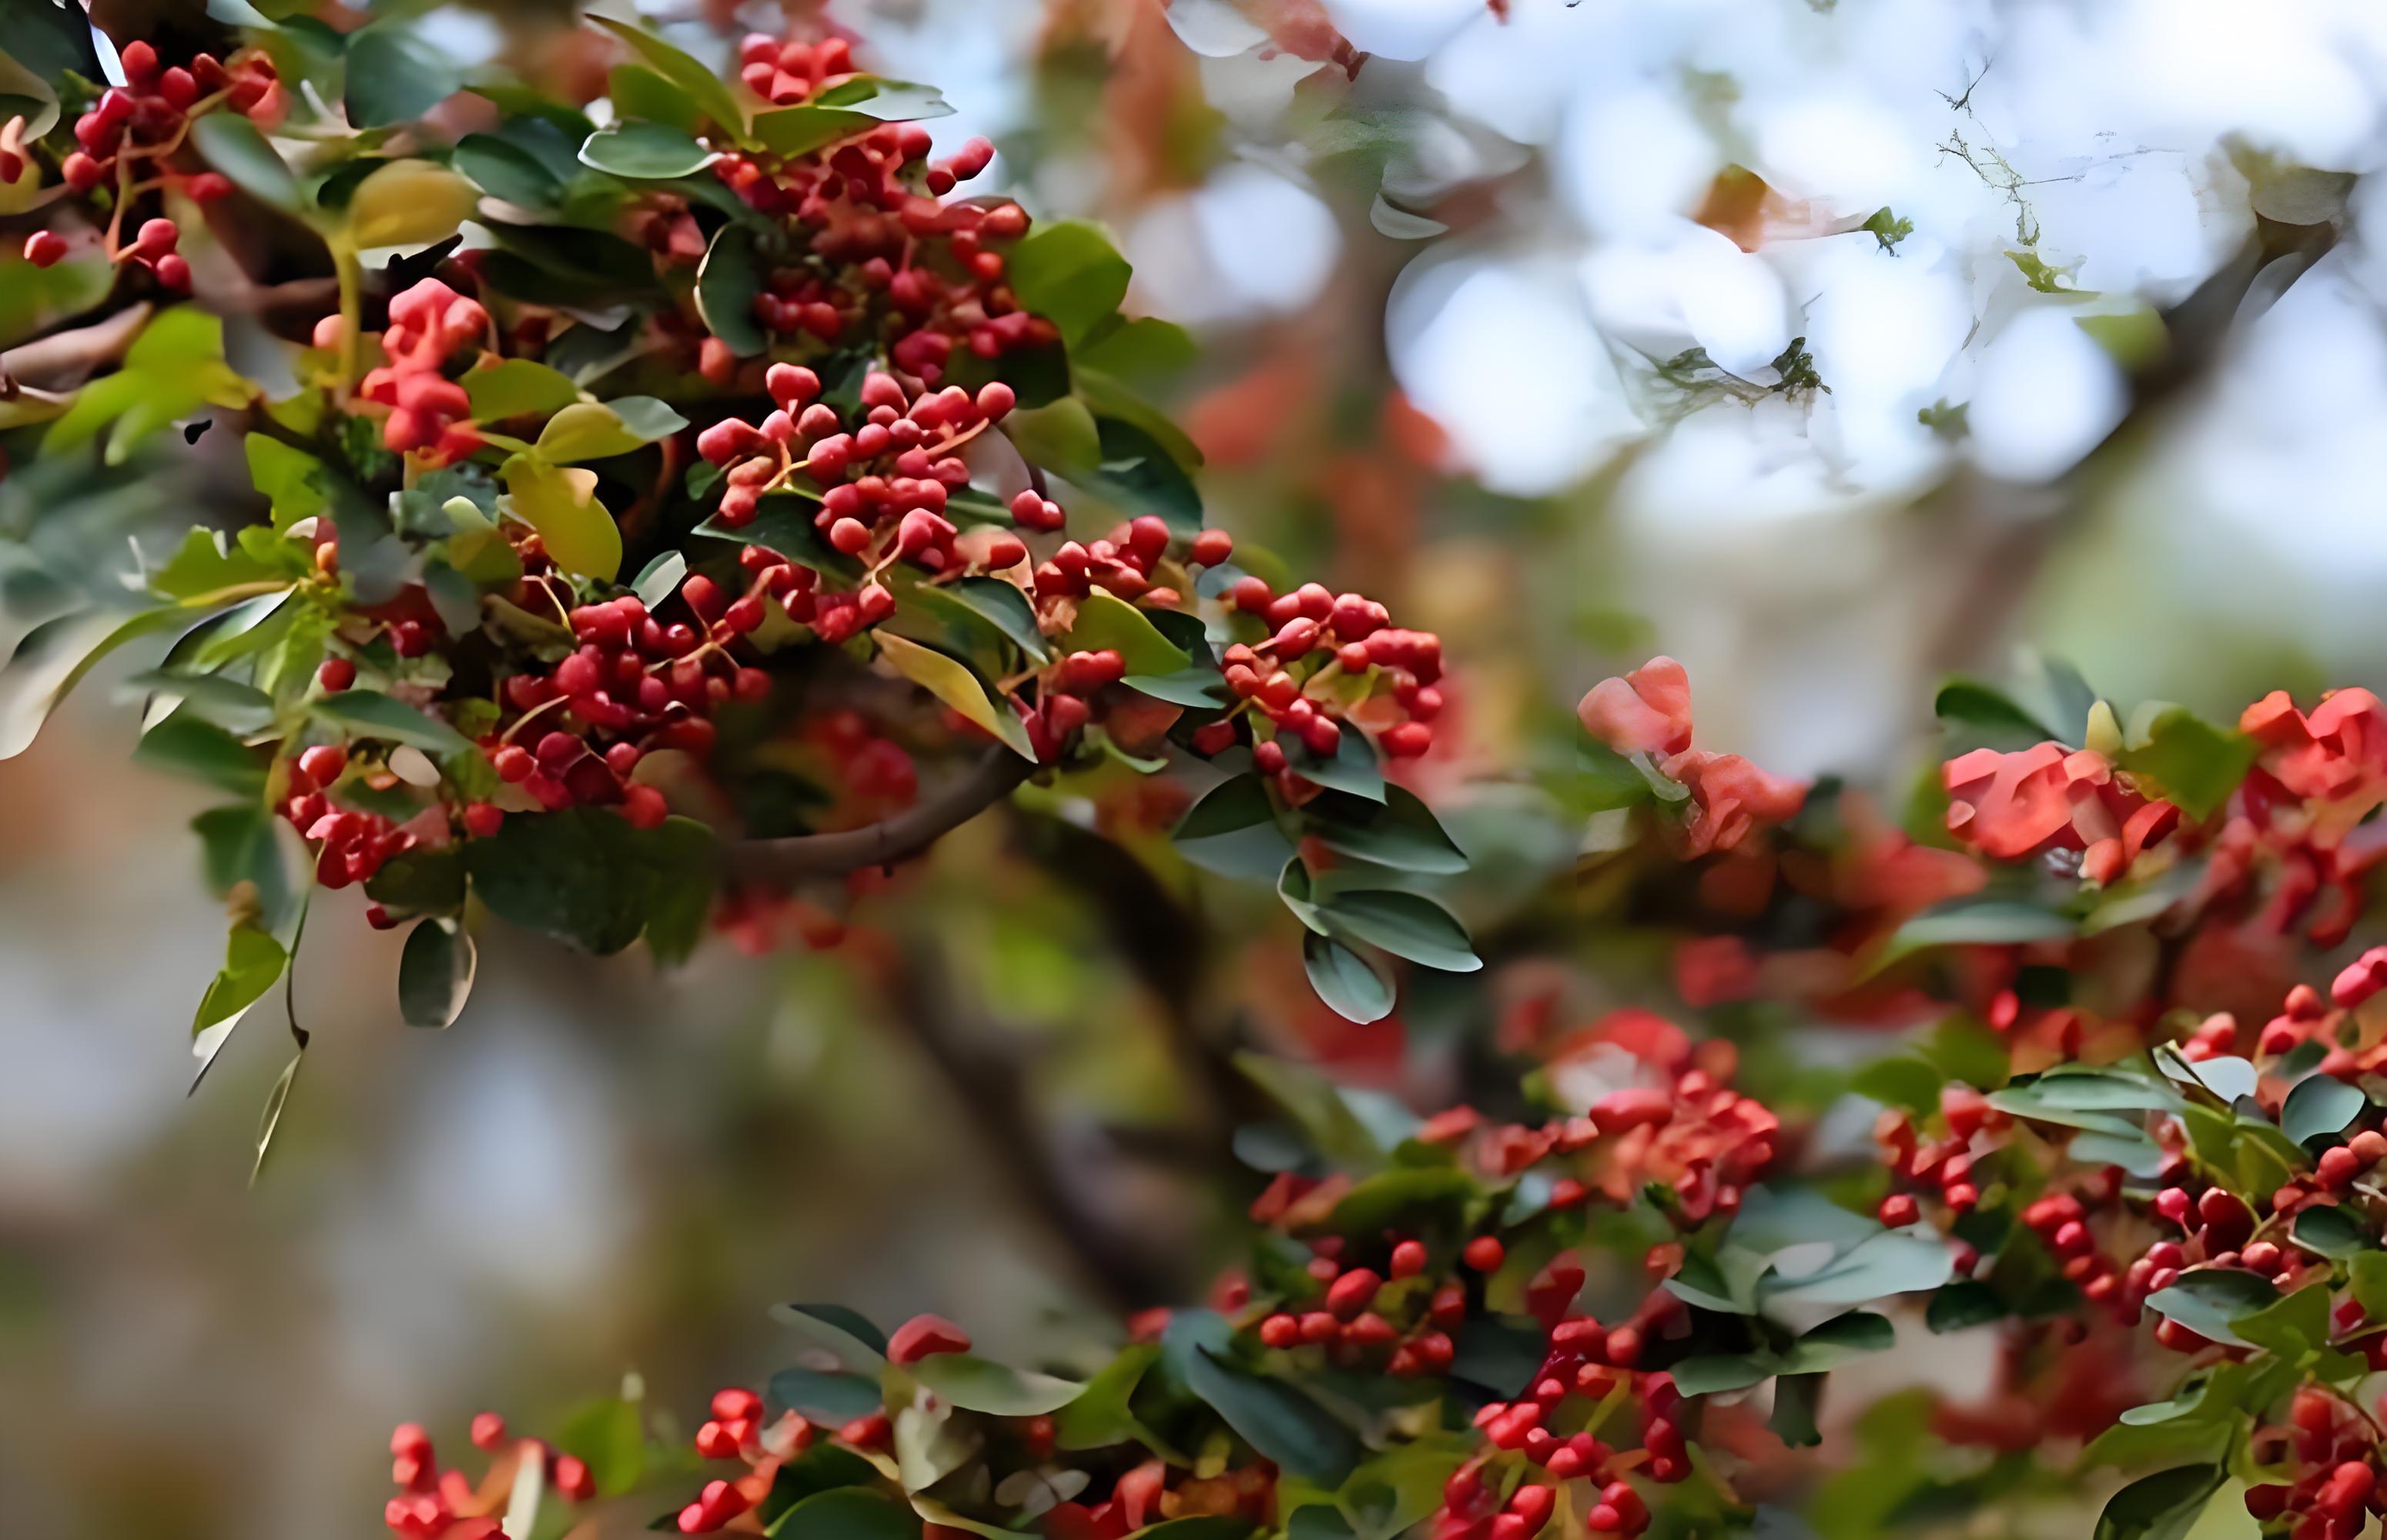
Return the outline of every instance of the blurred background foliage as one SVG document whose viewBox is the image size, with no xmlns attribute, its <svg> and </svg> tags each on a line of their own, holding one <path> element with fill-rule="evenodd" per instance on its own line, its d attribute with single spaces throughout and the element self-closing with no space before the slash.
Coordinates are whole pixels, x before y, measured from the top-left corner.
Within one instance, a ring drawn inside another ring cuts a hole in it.
<svg viewBox="0 0 2387 1540">
<path fill-rule="evenodd" d="M 2162 697 L 2223 715 L 2267 688 L 2375 682 L 2387 650 L 2387 527 L 2377 516 L 2387 341 L 2374 169 L 2387 145 L 2387 25 L 2368 7 L 2318 1 L 2258 17 L 2202 0 L 2008 6 L 1983 0 L 837 0 L 876 67 L 944 89 L 940 147 L 981 132 L 1004 147 L 993 178 L 1039 213 L 1105 220 L 1137 266 L 1130 308 L 1182 322 L 1199 351 L 1154 347 L 1135 371 L 1200 442 L 1214 520 L 1446 636 L 1458 726 L 1415 780 L 1477 861 L 1450 901 L 1492 966 L 1476 978 L 1411 978 L 1395 1018 L 1358 1029 L 1315 1004 L 1278 904 L 1184 868 L 1160 837 L 1181 808 L 1133 776 L 1094 800 L 1021 799 L 903 870 L 736 927 L 676 973 L 493 937 L 472 1010 L 442 1039 L 403 1029 L 387 1004 L 397 940 L 349 923 L 317 928 L 295 994 L 319 1046 L 263 1182 L 244 1191 L 253 1117 L 282 1060 L 272 1033 L 240 1039 L 189 1101 L 177 1031 L 221 931 L 194 896 L 197 797 L 126 763 L 124 710 L 88 689 L 8 776 L 0 827 L 0 1530 L 27 1535 L 321 1536 L 373 1530 L 387 1427 L 417 1417 L 449 1442 L 484 1403 L 538 1427 L 634 1373 L 662 1413 L 775 1365 L 766 1306 L 798 1296 L 955 1316 L 996 1356 L 1069 1361 L 1090 1319 L 1201 1292 L 1257 1178 L 1230 1155 L 1249 1096 L 1224 1055 L 1257 1044 L 1433 1106 L 1499 1085 L 1501 1023 L 1644 1003 L 1684 1017 L 1661 924 L 1572 875 L 1585 833 L 1567 801 L 1572 701 L 1592 680 L 1661 649 L 1691 665 L 1703 738 L 1791 775 L 1849 775 L 1893 818 L 1928 754 L 1932 685 L 1951 668 L 2002 674 L 2018 641 L 2066 657 L 2117 701 Z M 145 479 L 139 464 L 0 480 L 0 521 L 59 544 L 44 567 L 102 571 L 131 533 L 186 520 L 206 489 Z M 1708 1014 L 1748 1046 L 1747 1091 L 1817 1116 L 1820 1150 L 1862 1146 L 1840 1092 L 1881 1038 L 1743 1006 Z M 588 95 L 610 56 L 559 4 L 414 6 L 440 47 Z M 41 275 L 0 254 L 0 347 L 18 344 L 77 305 L 73 265 Z M 1833 1435 L 1851 1491 L 1912 1459 L 1916 1423 L 1893 1399 Z M 1984 1385 L 1991 1349 L 1948 1340 L 1868 1375 Z M 656 17 L 699 48 L 778 16 L 709 1 Z M 1850 1500 L 1843 1533 L 1874 1534 L 1877 1514 Z M 110 21 L 173 19 L 124 0 Z"/>
</svg>

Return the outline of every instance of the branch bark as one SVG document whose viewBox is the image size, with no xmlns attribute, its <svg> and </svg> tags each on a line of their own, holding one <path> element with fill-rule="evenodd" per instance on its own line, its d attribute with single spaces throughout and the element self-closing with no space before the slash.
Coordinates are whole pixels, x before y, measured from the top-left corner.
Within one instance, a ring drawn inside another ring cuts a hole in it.
<svg viewBox="0 0 2387 1540">
<path fill-rule="evenodd" d="M 870 867 L 890 865 L 922 852 L 938 839 L 997 803 L 1031 775 L 1038 766 L 1003 747 L 992 748 L 963 776 L 903 814 L 858 830 L 732 842 L 727 853 L 733 877 L 783 882 L 804 877 L 839 876 Z"/>
</svg>

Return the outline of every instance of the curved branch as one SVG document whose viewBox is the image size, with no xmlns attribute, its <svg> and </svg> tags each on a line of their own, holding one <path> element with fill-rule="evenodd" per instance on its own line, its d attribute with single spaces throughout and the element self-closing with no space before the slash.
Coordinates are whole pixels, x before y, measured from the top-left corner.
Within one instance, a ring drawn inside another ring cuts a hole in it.
<svg viewBox="0 0 2387 1540">
<path fill-rule="evenodd" d="M 890 865 L 921 852 L 937 839 L 1001 801 L 1038 767 L 1005 747 L 991 748 L 970 771 L 936 794 L 899 814 L 858 830 L 740 841 L 729 846 L 728 860 L 733 877 L 782 881 L 808 876 L 837 876 L 870 867 Z"/>
</svg>

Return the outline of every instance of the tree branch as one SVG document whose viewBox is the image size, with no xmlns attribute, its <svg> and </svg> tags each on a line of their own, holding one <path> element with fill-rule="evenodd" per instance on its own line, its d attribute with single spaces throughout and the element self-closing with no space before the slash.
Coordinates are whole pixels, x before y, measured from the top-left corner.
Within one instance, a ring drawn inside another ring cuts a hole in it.
<svg viewBox="0 0 2387 1540">
<path fill-rule="evenodd" d="M 1117 1315 L 1180 1297 L 1185 1281 L 1186 1256 L 1120 1227 L 1086 1189 L 1111 1168 L 1105 1160 L 1067 1162 L 1057 1159 L 1029 1067 L 963 1001 L 953 986 L 939 948 L 912 948 L 886 984 L 890 1016 L 941 1075 L 990 1165 L 998 1169 L 1092 1295 Z M 1182 1234 L 1184 1227 L 1163 1224 L 1153 1228 Z"/>
<path fill-rule="evenodd" d="M 728 852 L 730 874 L 739 878 L 782 882 L 802 877 L 837 876 L 874 866 L 888 866 L 919 853 L 940 838 L 1001 801 L 1032 774 L 1038 766 L 1004 747 L 992 747 L 966 774 L 933 796 L 897 815 L 858 830 L 732 842 Z"/>
</svg>

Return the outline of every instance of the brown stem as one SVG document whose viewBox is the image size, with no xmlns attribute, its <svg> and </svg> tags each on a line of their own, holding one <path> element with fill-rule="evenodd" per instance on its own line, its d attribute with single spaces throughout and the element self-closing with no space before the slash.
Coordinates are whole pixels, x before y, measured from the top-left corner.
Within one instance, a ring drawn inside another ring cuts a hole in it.
<svg viewBox="0 0 2387 1540">
<path fill-rule="evenodd" d="M 1037 766 L 1004 747 L 991 748 L 964 776 L 902 814 L 858 830 L 733 842 L 728 851 L 729 870 L 737 877 L 782 882 L 802 877 L 838 876 L 875 866 L 888 866 L 921 852 L 937 839 L 1001 801 L 1033 773 Z"/>
<path fill-rule="evenodd" d="M 1069 1174 L 1097 1177 L 1105 1162 L 1064 1162 L 1055 1157 L 1027 1060 L 971 1014 L 951 983 L 935 948 L 916 948 L 891 975 L 887 985 L 892 1016 L 938 1071 L 991 1164 L 995 1165 L 1060 1251 L 1067 1253 L 1081 1283 L 1105 1306 L 1118 1314 L 1176 1298 L 1185 1281 L 1181 1266 L 1147 1239 L 1139 1238 L 1105 1215 Z"/>
<path fill-rule="evenodd" d="M 38 388 L 61 389 L 76 387 L 103 366 L 120 360 L 150 315 L 151 306 L 143 301 L 93 324 L 48 335 L 0 353 L 0 375 Z"/>
</svg>

